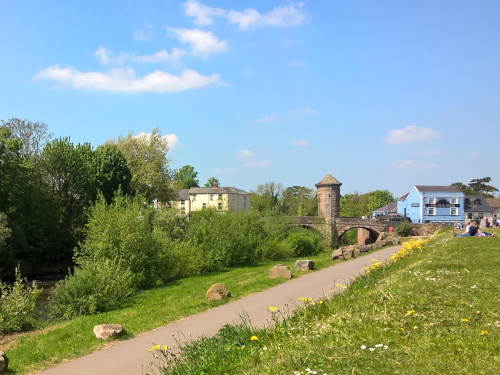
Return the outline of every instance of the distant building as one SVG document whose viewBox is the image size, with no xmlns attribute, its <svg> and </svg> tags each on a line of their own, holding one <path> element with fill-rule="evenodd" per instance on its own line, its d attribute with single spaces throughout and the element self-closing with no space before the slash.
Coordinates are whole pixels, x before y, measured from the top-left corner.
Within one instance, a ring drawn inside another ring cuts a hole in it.
<svg viewBox="0 0 500 375">
<path fill-rule="evenodd" d="M 486 219 L 488 219 L 489 224 L 492 225 L 494 218 L 494 210 L 490 206 L 487 201 L 487 199 L 482 196 L 478 195 L 466 195 L 464 201 L 465 208 L 464 210 L 465 214 L 465 218 L 467 222 L 473 220 L 479 222 L 479 226 L 481 227 L 486 225 Z"/>
<path fill-rule="evenodd" d="M 209 208 L 221 211 L 226 211 L 230 210 L 239 211 L 246 210 L 247 212 L 250 208 L 250 194 L 242 190 L 232 187 L 219 187 L 215 185 L 212 187 L 195 187 L 188 189 L 179 190 L 178 193 L 179 200 L 171 203 L 179 208 L 182 214 L 188 214 L 191 212 L 203 209 Z"/>
<path fill-rule="evenodd" d="M 397 203 L 391 202 L 377 209 L 372 211 L 372 215 L 376 217 L 379 216 L 387 216 L 396 215 L 397 213 Z"/>
<path fill-rule="evenodd" d="M 486 201 L 492 209 L 493 211 L 493 219 L 496 220 L 500 218 L 500 198 L 485 198 Z"/>
<path fill-rule="evenodd" d="M 408 217 L 415 223 L 440 223 L 448 225 L 452 225 L 456 221 L 464 223 L 465 219 L 464 210 L 464 205 L 465 195 L 457 186 L 437 186 L 415 185 L 409 193 L 398 199 L 397 208 L 398 213 L 404 217 Z"/>
</svg>

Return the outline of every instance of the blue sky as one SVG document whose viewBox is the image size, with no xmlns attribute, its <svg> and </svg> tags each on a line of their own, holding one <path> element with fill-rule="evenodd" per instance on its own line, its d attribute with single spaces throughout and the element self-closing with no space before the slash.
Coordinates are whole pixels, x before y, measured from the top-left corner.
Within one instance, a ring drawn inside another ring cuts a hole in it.
<svg viewBox="0 0 500 375">
<path fill-rule="evenodd" d="M 46 123 L 55 136 L 70 136 L 73 142 L 89 142 L 95 146 L 124 134 L 150 132 L 157 126 L 170 141 L 174 169 L 187 164 L 195 166 L 202 184 L 211 176 L 217 177 L 223 186 L 233 186 L 249 191 L 268 181 L 280 182 L 284 187 L 298 185 L 312 187 L 329 172 L 342 183 L 342 194 L 388 188 L 396 197 L 407 193 L 413 185 L 445 185 L 490 176 L 494 186 L 500 188 L 500 127 L 500 2 L 451 0 L 413 1 L 378 0 L 310 1 L 125 1 L 46 1 L 0 0 L 0 120 L 16 117 Z"/>
</svg>

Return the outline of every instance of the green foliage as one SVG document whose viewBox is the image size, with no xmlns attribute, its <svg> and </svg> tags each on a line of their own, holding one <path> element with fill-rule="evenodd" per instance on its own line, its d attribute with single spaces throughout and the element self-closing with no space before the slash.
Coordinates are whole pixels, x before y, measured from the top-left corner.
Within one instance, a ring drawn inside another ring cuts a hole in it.
<svg viewBox="0 0 500 375">
<path fill-rule="evenodd" d="M 318 204 L 316 194 L 312 189 L 302 186 L 293 186 L 285 189 L 281 198 L 281 205 L 283 213 L 292 216 L 317 216 Z"/>
<path fill-rule="evenodd" d="M 367 207 L 368 211 L 368 215 L 370 215 L 371 217 L 373 211 L 388 204 L 396 201 L 393 195 L 387 190 L 377 190 L 370 193 L 369 192 L 370 197 L 370 201 Z"/>
<path fill-rule="evenodd" d="M 204 185 L 204 187 L 212 187 L 216 184 L 219 185 L 219 181 L 218 179 L 214 177 L 210 177 Z"/>
<path fill-rule="evenodd" d="M 5 246 L 7 238 L 10 236 L 11 230 L 8 228 L 7 223 L 6 215 L 4 213 L 0 212 L 0 251 Z"/>
<path fill-rule="evenodd" d="M 120 259 L 103 259 L 99 261 L 86 261 L 76 267 L 73 274 L 70 273 L 65 279 L 57 284 L 50 298 L 49 311 L 53 317 L 68 319 L 82 315 L 88 315 L 111 310 L 119 307 L 127 296 L 133 292 L 134 288 L 132 283 L 133 275 L 131 271 L 126 267 Z"/>
<path fill-rule="evenodd" d="M 320 245 L 320 237 L 316 235 L 312 235 L 306 230 L 289 234 L 287 241 L 291 246 L 293 250 L 293 255 L 299 257 L 313 255 L 318 253 L 323 249 Z"/>
<path fill-rule="evenodd" d="M 153 235 L 153 222 L 155 211 L 154 207 L 144 205 L 144 198 L 138 197 L 133 199 L 119 194 L 110 206 L 101 197 L 90 211 L 90 218 L 85 230 L 86 238 L 80 245 L 80 249 L 76 251 L 76 264 L 88 262 L 100 262 L 107 260 L 121 259 L 122 266 L 131 271 L 133 275 L 133 283 L 135 287 L 141 288 L 153 285 L 157 282 L 161 267 L 158 261 L 160 250 L 160 245 Z"/>
<path fill-rule="evenodd" d="M 174 180 L 175 188 L 178 189 L 188 189 L 192 187 L 199 187 L 199 181 L 197 178 L 198 172 L 195 171 L 193 166 L 185 165 L 178 170 L 175 174 Z"/>
<path fill-rule="evenodd" d="M 396 232 L 398 235 L 399 236 L 404 237 L 408 237 L 411 233 L 412 230 L 414 226 L 408 221 L 406 220 L 404 220 L 398 224 L 396 228 Z"/>
<path fill-rule="evenodd" d="M 340 217 L 362 217 L 362 212 L 361 208 L 358 203 L 359 201 L 357 194 L 347 194 L 341 197 L 340 204 Z"/>
<path fill-rule="evenodd" d="M 164 203 L 175 199 L 175 194 L 170 185 L 172 178 L 172 172 L 169 168 L 171 161 L 167 156 L 169 150 L 169 146 L 166 138 L 162 136 L 160 130 L 157 128 L 150 133 L 142 133 L 137 136 L 133 136 L 131 132 L 125 137 L 120 136 L 117 141 L 108 141 L 112 144 L 116 144 L 126 159 L 129 168 L 132 174 L 131 186 L 133 195 L 143 195 L 149 203 L 157 200 Z"/>
<path fill-rule="evenodd" d="M 2 125 L 9 129 L 13 137 L 18 139 L 23 143 L 20 152 L 24 159 L 35 164 L 37 162 L 46 144 L 49 142 L 53 135 L 53 133 L 49 133 L 47 124 L 40 122 L 33 122 L 26 119 L 22 120 L 18 118 L 12 118 L 6 121 L 2 121 Z"/>
<path fill-rule="evenodd" d="M 265 184 L 259 185 L 255 191 L 251 191 L 251 209 L 260 213 L 268 215 L 271 214 L 277 214 L 281 212 L 280 202 L 283 192 L 283 188 L 281 183 L 270 182 Z"/>
<path fill-rule="evenodd" d="M 34 282 L 32 286 L 25 286 L 27 280 L 22 278 L 19 268 L 15 268 L 15 282 L 11 285 L 0 282 L 0 333 L 9 333 L 30 330 L 36 328 L 40 325 L 39 314 L 37 309 L 36 302 L 42 291 L 41 289 L 37 288 Z"/>
<path fill-rule="evenodd" d="M 274 260 L 280 260 L 289 258 L 293 257 L 294 253 L 294 249 L 291 243 L 287 241 L 280 241 L 276 239 L 268 239 L 261 247 L 261 255 L 263 259 Z"/>
</svg>

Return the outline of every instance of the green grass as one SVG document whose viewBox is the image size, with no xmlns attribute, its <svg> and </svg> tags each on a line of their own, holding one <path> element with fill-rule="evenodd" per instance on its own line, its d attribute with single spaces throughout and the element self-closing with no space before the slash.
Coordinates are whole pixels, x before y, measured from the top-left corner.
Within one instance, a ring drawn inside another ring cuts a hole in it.
<svg viewBox="0 0 500 375">
<path fill-rule="evenodd" d="M 294 315 L 287 312 L 270 313 L 276 324 L 256 331 L 248 323 L 235 327 L 225 326 L 216 337 L 194 342 L 184 348 L 183 357 L 173 357 L 169 352 L 154 351 L 156 359 L 178 364 L 162 370 L 164 374 L 331 374 L 498 374 L 500 366 L 500 239 L 496 238 L 453 238 L 449 229 L 432 238 L 423 249 L 402 250 L 411 254 L 384 266 L 373 266 L 369 274 L 358 278 L 341 294 L 334 295 L 322 303 L 309 304 Z"/>
<path fill-rule="evenodd" d="M 13 346 L 9 345 L 1 350 L 6 351 L 10 361 L 10 370 L 18 375 L 27 374 L 53 366 L 64 361 L 88 354 L 109 344 L 109 342 L 97 341 L 93 333 L 93 327 L 98 324 L 111 323 L 121 324 L 127 332 L 120 340 L 128 339 L 138 334 L 164 325 L 190 315 L 195 314 L 213 307 L 277 285 L 286 281 L 286 279 L 269 279 L 268 270 L 278 263 L 288 265 L 295 277 L 299 277 L 307 272 L 294 271 L 295 258 L 284 261 L 274 262 L 261 262 L 246 267 L 230 269 L 200 276 L 177 280 L 137 294 L 127 300 L 124 308 L 92 316 L 87 316 L 47 326 L 44 330 L 22 334 L 17 337 Z M 217 282 L 224 283 L 232 293 L 232 297 L 226 300 L 209 302 L 205 298 L 205 293 L 212 284 Z M 331 260 L 331 250 L 321 254 L 307 258 L 315 261 L 315 269 L 319 270 L 333 264 Z"/>
</svg>

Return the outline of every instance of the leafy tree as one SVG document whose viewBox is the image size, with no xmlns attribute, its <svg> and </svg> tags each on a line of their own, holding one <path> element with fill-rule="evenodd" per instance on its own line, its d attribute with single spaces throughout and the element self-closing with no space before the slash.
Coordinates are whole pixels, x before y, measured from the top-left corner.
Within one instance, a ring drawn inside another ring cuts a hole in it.
<svg viewBox="0 0 500 375">
<path fill-rule="evenodd" d="M 280 183 L 270 182 L 258 186 L 256 191 L 251 191 L 251 208 L 259 212 L 264 213 L 280 213 L 280 207 L 279 205 L 280 199 L 283 193 L 283 187 Z"/>
<path fill-rule="evenodd" d="M 357 193 L 355 194 L 347 194 L 343 196 L 340 201 L 340 217 L 361 217 L 362 213 L 361 209 L 359 205 L 359 197 Z"/>
<path fill-rule="evenodd" d="M 53 133 L 48 133 L 48 126 L 42 122 L 33 122 L 26 119 L 22 120 L 18 118 L 12 118 L 6 121 L 2 121 L 2 125 L 10 130 L 14 138 L 18 138 L 22 143 L 22 148 L 20 152 L 22 156 L 31 161 L 38 158 L 41 154 L 46 144 L 51 140 Z"/>
<path fill-rule="evenodd" d="M 499 190 L 496 188 L 488 184 L 492 181 L 490 177 L 483 177 L 485 178 L 476 179 L 472 179 L 469 184 L 469 188 L 476 194 L 479 195 L 483 195 L 484 197 L 491 198 L 495 197 L 495 195 Z"/>
<path fill-rule="evenodd" d="M 295 186 L 291 187 L 287 187 L 284 191 L 281 198 L 282 202 L 281 204 L 283 212 L 292 216 L 313 216 L 317 215 L 317 198 L 315 193 L 312 189 L 301 186 Z"/>
<path fill-rule="evenodd" d="M 131 183 L 132 175 L 124 155 L 121 152 L 116 145 L 106 144 L 98 147 L 95 152 L 95 160 L 94 165 L 95 171 L 96 187 L 102 194 L 109 205 L 119 189 L 123 194 L 128 195 L 131 193 Z"/>
<path fill-rule="evenodd" d="M 195 171 L 193 166 L 185 165 L 178 170 L 175 174 L 174 181 L 174 186 L 178 189 L 188 189 L 192 187 L 199 187 L 199 181 L 197 178 L 198 172 Z"/>
<path fill-rule="evenodd" d="M 459 188 L 465 195 L 474 195 L 475 193 L 473 190 L 466 185 L 460 182 L 454 182 L 456 183 L 452 183 L 451 186 L 455 186 Z"/>
<path fill-rule="evenodd" d="M 15 192 L 19 190 L 19 174 L 22 168 L 21 150 L 22 146 L 22 142 L 17 138 L 13 138 L 11 135 L 11 131 L 3 125 L 0 129 L 0 210 L 6 212 L 13 202 L 12 203 L 12 198 Z"/>
<path fill-rule="evenodd" d="M 125 137 L 120 136 L 116 141 L 112 140 L 107 142 L 110 144 L 116 144 L 125 157 L 129 168 L 132 174 L 131 186 L 133 195 L 141 195 L 151 202 L 155 200 L 162 202 L 167 202 L 175 199 L 175 193 L 171 187 L 172 176 L 172 172 L 169 167 L 171 160 L 167 155 L 169 148 L 166 138 L 162 136 L 160 131 L 157 127 L 150 134 L 142 133 L 137 136 L 133 136 L 131 132 Z"/>
<path fill-rule="evenodd" d="M 370 202 L 367 207 L 368 211 L 369 211 L 369 215 L 372 215 L 372 212 L 377 209 L 383 206 L 396 201 L 393 195 L 387 190 L 377 190 L 369 193 L 370 198 Z"/>
<path fill-rule="evenodd" d="M 206 187 L 212 187 L 216 184 L 219 185 L 219 181 L 218 179 L 214 177 L 210 177 L 204 185 Z"/>
</svg>

